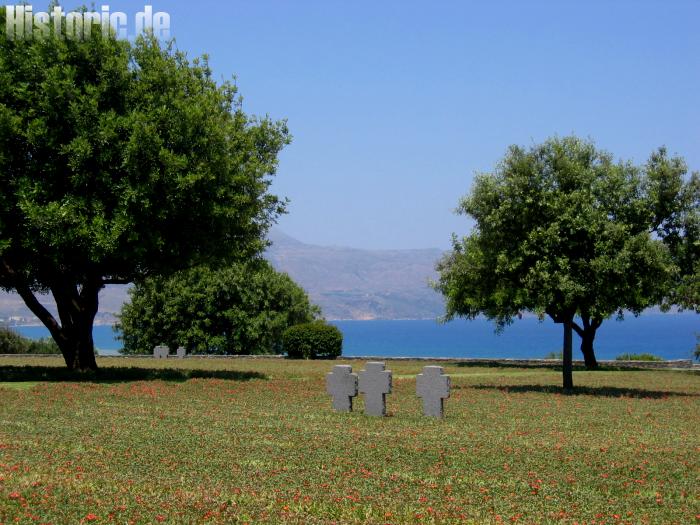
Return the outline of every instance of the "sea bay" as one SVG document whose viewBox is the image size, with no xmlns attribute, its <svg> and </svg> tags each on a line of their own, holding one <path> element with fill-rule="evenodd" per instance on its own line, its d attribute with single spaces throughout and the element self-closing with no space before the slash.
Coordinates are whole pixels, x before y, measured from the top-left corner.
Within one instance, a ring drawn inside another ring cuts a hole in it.
<svg viewBox="0 0 700 525">
<path fill-rule="evenodd" d="M 504 358 L 540 358 L 561 349 L 562 328 L 549 320 L 540 321 L 530 316 L 514 322 L 497 335 L 494 324 L 485 319 L 461 320 L 440 324 L 433 320 L 332 321 L 344 334 L 343 354 L 350 356 Z M 624 321 L 608 320 L 601 326 L 595 341 L 596 353 L 599 359 L 612 359 L 623 353 L 651 353 L 666 359 L 687 359 L 692 357 L 696 343 L 696 333 L 700 333 L 700 316 L 688 312 L 677 314 L 645 313 L 638 317 L 626 316 Z M 95 326 L 93 333 L 96 346 L 101 355 L 115 355 L 122 346 L 110 325 Z M 30 338 L 48 337 L 48 332 L 43 326 L 15 327 L 18 332 Z M 578 337 L 574 336 L 574 358 L 580 358 Z"/>
</svg>

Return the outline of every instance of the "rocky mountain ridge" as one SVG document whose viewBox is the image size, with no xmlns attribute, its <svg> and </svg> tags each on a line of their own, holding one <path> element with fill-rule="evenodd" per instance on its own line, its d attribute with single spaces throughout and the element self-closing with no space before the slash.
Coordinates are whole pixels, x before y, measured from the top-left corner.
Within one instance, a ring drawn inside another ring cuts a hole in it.
<svg viewBox="0 0 700 525">
<path fill-rule="evenodd" d="M 419 319 L 436 318 L 444 312 L 442 297 L 429 287 L 429 280 L 437 277 L 434 267 L 442 252 L 437 249 L 391 250 L 373 250 L 306 244 L 273 228 L 269 237 L 272 243 L 265 256 L 277 270 L 286 272 L 308 292 L 313 302 L 321 306 L 324 315 L 328 320 L 347 319 L 363 320 L 378 319 Z M 100 313 L 96 321 L 105 324 L 113 322 L 123 303 L 128 300 L 128 286 L 109 285 L 100 293 Z M 11 320 L 15 324 L 37 324 L 38 322 L 17 294 L 0 291 L 0 320 Z M 51 311 L 55 311 L 51 296 L 41 296 L 40 299 Z"/>
</svg>

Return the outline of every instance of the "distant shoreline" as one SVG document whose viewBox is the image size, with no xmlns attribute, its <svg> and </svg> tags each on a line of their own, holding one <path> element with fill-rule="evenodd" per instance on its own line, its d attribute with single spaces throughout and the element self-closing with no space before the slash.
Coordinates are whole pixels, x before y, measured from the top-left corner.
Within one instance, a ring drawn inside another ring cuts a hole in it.
<svg viewBox="0 0 700 525">
<path fill-rule="evenodd" d="M 45 325 L 39 322 L 35 323 L 31 323 L 13 324 L 3 324 L 4 327 L 9 328 L 14 328 L 37 327 L 45 327 Z M 99 322 L 95 322 L 92 326 L 115 326 L 117 323 Z"/>
<path fill-rule="evenodd" d="M 501 333 L 497 333 L 494 323 L 482 318 L 471 321 L 461 320 L 441 324 L 433 320 L 375 320 L 368 322 L 356 320 L 334 321 L 333 325 L 339 327 L 343 334 L 343 355 L 352 356 L 479 358 L 503 358 L 536 359 L 561 351 L 562 328 L 548 319 L 542 321 L 528 317 L 514 323 Z M 601 328 L 600 338 L 596 338 L 596 354 L 599 360 L 613 359 L 624 353 L 649 353 L 668 360 L 692 358 L 697 342 L 695 334 L 700 330 L 699 317 L 694 313 L 663 315 L 652 311 L 639 318 L 628 316 L 624 322 L 607 321 Z M 116 352 L 124 345 L 113 325 L 103 324 L 94 326 L 93 334 L 94 344 L 102 354 Z M 34 339 L 50 337 L 45 326 L 12 327 L 15 331 Z"/>
<path fill-rule="evenodd" d="M 383 318 L 363 319 L 341 318 L 329 318 L 325 321 L 332 322 L 373 322 L 380 321 L 384 322 L 407 321 L 434 321 L 442 325 L 437 317 L 423 317 L 421 318 Z M 662 312 L 657 309 L 653 309 L 643 313 L 638 317 L 655 316 L 680 315 L 689 315 L 696 314 L 692 310 Z M 38 327 L 45 327 L 41 322 L 30 322 L 32 323 L 10 324 L 5 324 L 6 327 L 11 328 Z M 100 321 L 95 321 L 94 326 L 116 326 L 116 322 Z M 537 318 L 535 314 L 524 313 L 522 318 Z M 613 318 L 609 318 L 607 322 L 618 322 Z M 458 318 L 453 321 L 467 321 L 464 319 Z M 634 314 L 627 313 L 630 317 Z M 482 316 L 478 319 L 485 319 Z"/>
</svg>

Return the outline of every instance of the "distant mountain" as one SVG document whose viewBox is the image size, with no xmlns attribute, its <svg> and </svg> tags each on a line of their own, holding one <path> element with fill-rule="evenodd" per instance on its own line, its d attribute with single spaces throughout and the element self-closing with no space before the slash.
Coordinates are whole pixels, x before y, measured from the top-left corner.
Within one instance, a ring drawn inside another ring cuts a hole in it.
<svg viewBox="0 0 700 525">
<path fill-rule="evenodd" d="M 436 278 L 435 263 L 443 253 L 437 249 L 397 250 L 368 250 L 338 247 L 317 246 L 303 243 L 277 230 L 272 230 L 269 237 L 272 243 L 265 256 L 277 270 L 286 272 L 308 292 L 313 302 L 321 306 L 324 315 L 328 320 L 345 319 L 420 319 L 435 318 L 444 312 L 442 297 L 428 286 L 428 280 Z M 128 298 L 128 286 L 108 286 L 100 293 L 100 313 L 98 320 L 107 323 L 114 321 L 114 316 Z M 37 321 L 17 294 L 0 292 L 0 319 L 15 317 L 23 318 L 22 323 Z M 39 298 L 54 313 L 55 308 L 50 295 Z"/>
<path fill-rule="evenodd" d="M 395 250 L 369 250 L 338 247 L 317 246 L 303 243 L 277 230 L 273 230 L 269 237 L 272 243 L 265 256 L 277 270 L 286 272 L 308 292 L 313 302 L 321 306 L 326 319 L 418 319 L 435 318 L 445 312 L 442 297 L 428 286 L 428 280 L 436 278 L 435 263 L 443 253 L 437 249 Z"/>
</svg>

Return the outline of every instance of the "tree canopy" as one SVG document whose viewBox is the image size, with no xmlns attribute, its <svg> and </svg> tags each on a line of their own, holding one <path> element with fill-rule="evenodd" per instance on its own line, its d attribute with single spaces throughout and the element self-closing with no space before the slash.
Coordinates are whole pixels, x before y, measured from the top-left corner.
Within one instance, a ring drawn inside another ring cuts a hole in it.
<svg viewBox="0 0 700 525">
<path fill-rule="evenodd" d="M 682 309 L 690 309 L 700 313 L 700 173 L 694 172 L 687 178 L 687 167 L 681 158 L 669 159 L 663 149 L 658 153 L 652 155 L 647 165 L 649 174 L 655 227 L 654 231 L 668 247 L 678 269 L 671 287 L 662 306 L 667 309 L 674 305 Z"/>
<path fill-rule="evenodd" d="M 320 313 L 320 308 L 311 304 L 305 291 L 285 273 L 277 272 L 264 259 L 251 262 L 231 265 L 217 269 L 202 266 L 179 272 L 168 277 L 152 277 L 138 282 L 130 291 L 131 301 L 123 306 L 118 326 L 124 345 L 123 354 L 151 354 L 155 345 L 164 344 L 173 350 L 183 345 L 189 353 L 231 355 L 250 354 L 278 354 L 282 352 L 282 333 L 290 326 L 311 321 Z"/>
<path fill-rule="evenodd" d="M 189 61 L 185 55 L 149 36 L 140 37 L 133 43 L 104 36 L 94 27 L 90 37 L 77 40 L 54 38 L 12 41 L 0 34 L 0 287 L 18 292 L 35 315 L 46 325 L 70 368 L 97 368 L 93 353 L 92 324 L 98 308 L 98 292 L 105 284 L 131 282 L 149 275 L 165 274 L 198 264 L 249 259 L 264 248 L 264 236 L 274 218 L 284 211 L 284 202 L 268 192 L 270 177 L 276 171 L 278 151 L 290 141 L 285 123 L 246 116 L 235 86 L 228 81 L 217 85 L 205 58 Z M 51 292 L 59 315 L 53 315 L 37 301 L 36 294 Z M 0 31 L 5 31 L 4 15 L 0 17 Z"/>
<path fill-rule="evenodd" d="M 551 139 L 527 149 L 512 145 L 493 173 L 477 175 L 470 194 L 460 201 L 458 212 L 473 217 L 475 224 L 472 233 L 461 239 L 453 237 L 453 249 L 438 265 L 439 279 L 435 287 L 446 296 L 446 319 L 463 316 L 471 319 L 483 314 L 502 328 L 524 312 L 533 312 L 542 318 L 546 315 L 564 326 L 564 388 L 571 388 L 571 330 L 580 333 L 585 360 L 594 367 L 593 339 L 600 324 L 616 312 L 621 317 L 626 310 L 635 314 L 662 301 L 679 272 L 668 247 L 655 232 L 678 211 L 678 196 L 684 184 L 662 191 L 670 180 L 685 172 L 681 169 L 668 170 L 669 166 L 683 167 L 682 159 L 669 158 L 664 148 L 655 152 L 645 166 L 636 166 L 629 162 L 615 162 L 610 154 L 600 150 L 590 141 L 571 136 Z"/>
</svg>

